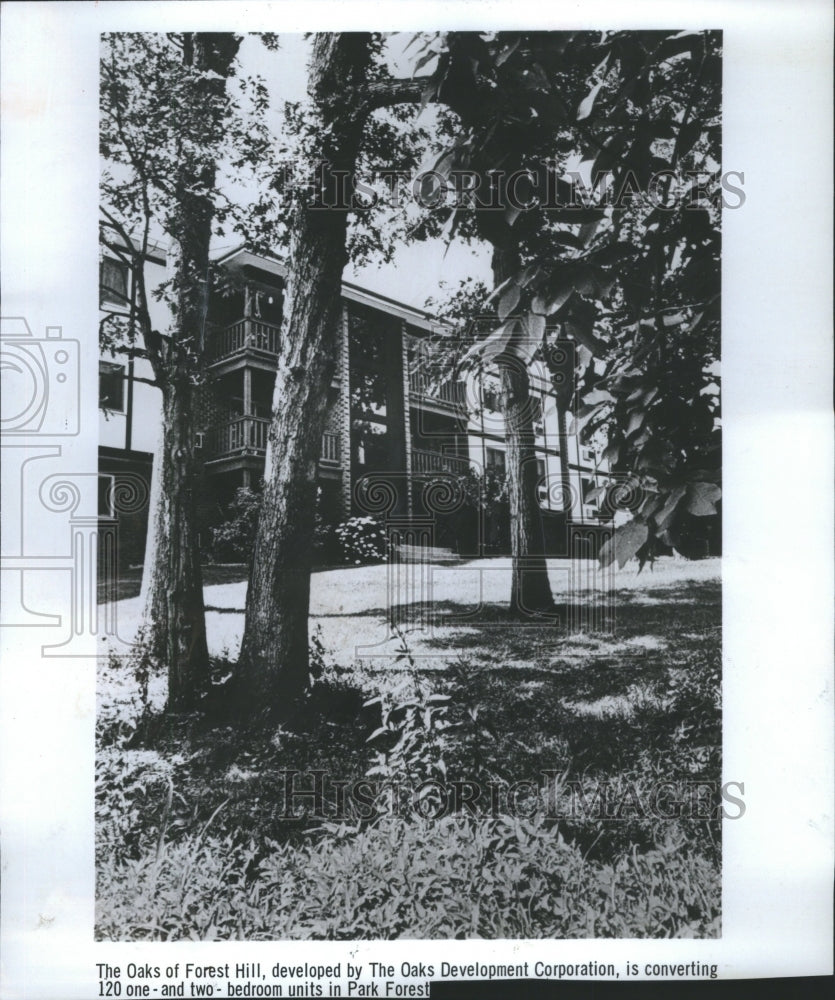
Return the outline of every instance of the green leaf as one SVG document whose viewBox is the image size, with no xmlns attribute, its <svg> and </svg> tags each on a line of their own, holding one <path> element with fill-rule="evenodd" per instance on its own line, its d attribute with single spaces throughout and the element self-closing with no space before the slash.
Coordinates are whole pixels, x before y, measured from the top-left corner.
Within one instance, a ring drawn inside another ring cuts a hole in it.
<svg viewBox="0 0 835 1000">
<path fill-rule="evenodd" d="M 540 344 L 545 333 L 546 323 L 545 317 L 534 312 L 529 312 L 525 317 L 524 321 L 525 327 L 525 332 L 528 339 L 535 347 Z"/>
<path fill-rule="evenodd" d="M 593 231 L 597 229 L 598 223 L 594 222 L 581 227 L 579 236 L 567 231 L 557 233 L 551 236 L 552 242 L 580 251 L 584 250 L 588 242 L 583 240 L 583 230 L 589 228 Z"/>
<path fill-rule="evenodd" d="M 515 277 L 511 276 L 505 280 L 491 291 L 487 298 L 483 301 L 485 307 L 501 296 L 503 292 L 509 288 L 515 281 Z"/>
<path fill-rule="evenodd" d="M 438 58 L 438 53 L 433 50 L 429 50 L 419 59 L 417 61 L 414 67 L 412 75 L 413 77 L 426 65 L 431 61 Z"/>
<path fill-rule="evenodd" d="M 503 65 L 505 61 L 509 58 L 518 47 L 521 40 L 521 35 L 518 35 L 513 43 L 504 46 L 497 56 L 495 62 L 496 66 L 499 67 Z"/>
<path fill-rule="evenodd" d="M 591 113 L 598 94 L 603 84 L 603 80 L 594 85 L 588 94 L 579 105 L 576 118 L 578 122 L 588 118 Z"/>
<path fill-rule="evenodd" d="M 672 517 L 687 488 L 682 486 L 674 489 L 666 501 L 662 509 L 656 516 L 655 520 L 659 531 L 663 531 Z"/>
<path fill-rule="evenodd" d="M 610 443 L 604 450 L 602 456 L 603 461 L 614 465 L 618 460 L 619 454 L 619 446 L 615 443 Z"/>
<path fill-rule="evenodd" d="M 717 513 L 715 503 L 721 496 L 721 489 L 713 483 L 697 482 L 689 485 L 687 489 L 686 509 L 691 513 L 697 516 L 709 516 Z"/>
<path fill-rule="evenodd" d="M 603 346 L 591 332 L 587 326 L 579 322 L 576 317 L 565 321 L 565 330 L 567 334 L 578 343 L 583 345 L 590 351 L 593 356 L 600 357 L 604 354 Z"/>
<path fill-rule="evenodd" d="M 698 118 L 683 125 L 680 129 L 676 144 L 676 151 L 678 156 L 686 154 L 701 137 L 705 129 L 704 122 Z"/>
<path fill-rule="evenodd" d="M 596 388 L 582 397 L 583 403 L 590 406 L 605 402 L 616 403 L 615 397 L 607 390 L 600 388 Z"/>
<path fill-rule="evenodd" d="M 559 312 L 568 301 L 574 292 L 573 283 L 567 282 L 563 287 L 547 296 L 543 294 L 535 296 L 532 303 L 532 308 L 535 313 L 551 316 Z"/>
<path fill-rule="evenodd" d="M 693 56 L 695 50 L 703 45 L 701 33 L 685 31 L 665 40 L 659 48 L 656 60 L 660 63 L 676 55 L 688 52 Z"/>
<path fill-rule="evenodd" d="M 633 520 L 615 530 L 613 537 L 605 543 L 600 553 L 599 560 L 602 567 L 609 566 L 616 558 L 620 569 L 632 558 L 646 541 L 648 536 L 648 527 L 645 523 Z"/>
<path fill-rule="evenodd" d="M 630 416 L 629 422 L 625 434 L 627 438 L 631 436 L 640 429 L 644 421 L 646 414 L 642 411 L 633 411 Z"/>
<path fill-rule="evenodd" d="M 518 285 L 512 283 L 502 295 L 497 306 L 497 312 L 500 320 L 503 321 L 514 311 L 519 302 L 521 293 Z"/>
</svg>

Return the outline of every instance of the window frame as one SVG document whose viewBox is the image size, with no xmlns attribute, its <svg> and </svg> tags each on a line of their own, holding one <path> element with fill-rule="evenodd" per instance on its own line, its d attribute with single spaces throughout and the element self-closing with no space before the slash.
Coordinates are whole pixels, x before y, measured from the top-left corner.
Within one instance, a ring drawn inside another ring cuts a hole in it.
<svg viewBox="0 0 835 1000">
<path fill-rule="evenodd" d="M 127 379 L 126 365 L 122 364 L 99 360 L 99 385 L 98 406 L 99 410 L 117 414 L 125 414 L 127 406 L 127 394 L 125 390 Z M 102 395 L 102 376 L 108 376 L 118 378 L 120 387 L 120 405 L 103 405 L 103 400 L 108 399 Z"/>
<path fill-rule="evenodd" d="M 108 256 L 101 260 L 99 270 L 99 291 L 100 303 L 114 304 L 125 307 L 130 303 L 130 269 L 127 263 Z M 108 266 L 114 269 L 120 274 L 120 282 L 124 283 L 124 293 L 122 293 L 110 283 L 105 284 L 105 270 Z"/>
</svg>

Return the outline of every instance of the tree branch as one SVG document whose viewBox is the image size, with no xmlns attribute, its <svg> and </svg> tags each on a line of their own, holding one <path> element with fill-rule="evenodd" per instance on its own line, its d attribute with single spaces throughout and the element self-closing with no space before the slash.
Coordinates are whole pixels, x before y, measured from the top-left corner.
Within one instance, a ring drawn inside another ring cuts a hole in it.
<svg viewBox="0 0 835 1000">
<path fill-rule="evenodd" d="M 364 85 L 365 103 L 369 111 L 401 104 L 414 103 L 421 103 L 424 89 L 432 79 L 431 75 L 412 78 L 395 78 L 371 81 Z"/>
</svg>

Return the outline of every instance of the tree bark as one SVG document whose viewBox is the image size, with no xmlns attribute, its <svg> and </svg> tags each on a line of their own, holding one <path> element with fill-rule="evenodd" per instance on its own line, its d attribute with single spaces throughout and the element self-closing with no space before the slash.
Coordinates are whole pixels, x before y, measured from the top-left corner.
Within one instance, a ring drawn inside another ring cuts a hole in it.
<svg viewBox="0 0 835 1000">
<path fill-rule="evenodd" d="M 145 603 L 143 643 L 148 653 L 165 661 L 168 667 L 168 709 L 175 711 L 188 710 L 195 707 L 208 686 L 209 678 L 202 577 L 193 487 L 197 470 L 194 452 L 193 395 L 190 383 L 163 387 L 163 425 L 159 450 L 155 458 L 144 581 Z"/>
<path fill-rule="evenodd" d="M 559 443 L 560 473 L 562 503 L 566 527 L 573 514 L 570 468 L 568 453 L 568 439 L 566 415 L 566 408 L 559 392 L 556 391 L 556 401 Z"/>
<path fill-rule="evenodd" d="M 300 202 L 296 207 L 290 247 L 290 268 L 282 328 L 264 477 L 265 483 L 246 605 L 245 625 L 237 676 L 239 704 L 245 712 L 259 705 L 286 718 L 293 704 L 308 685 L 308 619 L 318 461 L 326 417 L 328 389 L 335 371 L 339 341 L 342 272 L 347 261 L 347 210 Z M 325 187 L 338 176 L 354 176 L 366 109 L 357 104 L 356 95 L 370 61 L 370 35 L 318 34 L 314 40 L 309 87 L 314 106 L 315 133 L 323 139 L 317 154 Z"/>
<path fill-rule="evenodd" d="M 521 614 L 550 612 L 554 606 L 547 569 L 542 517 L 537 498 L 538 477 L 528 369 L 524 361 L 514 357 L 500 358 L 501 374 L 501 405 L 505 425 L 506 465 L 511 526 L 512 581 L 510 602 L 512 611 Z M 494 247 L 492 261 L 495 288 L 519 269 L 518 253 Z"/>
<path fill-rule="evenodd" d="M 210 680 L 201 564 L 194 489 L 199 465 L 195 459 L 194 390 L 202 377 L 205 320 L 208 306 L 209 249 L 215 207 L 210 193 L 215 185 L 216 166 L 209 141 L 205 153 L 196 141 L 183 154 L 175 173 L 175 206 L 165 223 L 171 239 L 167 264 L 174 299 L 170 330 L 165 338 L 146 333 L 146 345 L 162 395 L 162 429 L 154 465 L 142 590 L 143 604 L 140 653 L 165 662 L 168 669 L 168 710 L 183 711 L 196 707 Z M 183 62 L 207 73 L 196 81 L 191 138 L 197 140 L 218 130 L 226 84 L 240 41 L 230 34 L 196 34 L 183 36 Z"/>
</svg>

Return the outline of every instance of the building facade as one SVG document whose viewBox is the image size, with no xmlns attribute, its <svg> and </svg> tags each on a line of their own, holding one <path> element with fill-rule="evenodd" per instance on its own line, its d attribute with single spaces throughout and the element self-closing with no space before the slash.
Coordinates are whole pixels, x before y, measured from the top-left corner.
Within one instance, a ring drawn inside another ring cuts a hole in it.
<svg viewBox="0 0 835 1000">
<path fill-rule="evenodd" d="M 490 373 L 445 382 L 431 377 L 425 364 L 429 339 L 439 324 L 427 313 L 346 282 L 343 287 L 339 354 L 319 456 L 320 514 L 329 523 L 367 512 L 358 485 L 369 476 L 385 476 L 395 486 L 398 515 L 427 515 L 419 500 L 423 486 L 431 481 L 502 479 L 505 471 L 505 433 L 498 400 L 498 376 Z M 256 485 L 263 473 L 282 316 L 286 270 L 281 263 L 239 248 L 216 262 L 231 278 L 224 294 L 213 293 L 206 332 L 207 382 L 198 395 L 196 420 L 203 480 L 199 485 L 201 527 L 206 531 L 220 520 L 237 487 Z M 610 480 L 598 455 L 564 430 L 550 376 L 543 364 L 530 365 L 532 415 L 539 486 L 537 493 L 551 550 L 558 555 L 566 525 L 604 527 L 611 518 L 588 493 Z M 102 358 L 100 365 L 100 472 L 103 498 L 119 476 L 139 476 L 149 483 L 160 418 L 158 391 L 153 387 L 149 362 L 139 352 Z M 496 522 L 463 542 L 449 526 L 442 542 L 459 553 L 475 556 L 503 550 L 510 533 Z M 116 311 L 129 297 L 128 276 L 115 260 L 102 263 L 102 307 Z M 122 534 L 129 562 L 141 562 L 146 512 L 137 514 Z M 148 261 L 147 283 L 165 274 L 162 254 Z M 164 315 L 151 317 L 164 330 Z"/>
</svg>

